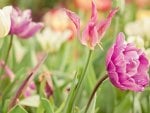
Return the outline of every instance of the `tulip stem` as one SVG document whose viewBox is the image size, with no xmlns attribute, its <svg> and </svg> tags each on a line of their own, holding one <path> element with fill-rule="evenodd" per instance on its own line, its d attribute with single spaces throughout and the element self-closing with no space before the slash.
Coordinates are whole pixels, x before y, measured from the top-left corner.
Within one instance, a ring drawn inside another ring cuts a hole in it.
<svg viewBox="0 0 150 113">
<path fill-rule="evenodd" d="M 8 59 L 10 52 L 10 51 L 12 47 L 13 39 L 13 35 L 11 35 L 10 40 L 9 46 L 6 54 L 5 63 L 4 61 L 5 65 L 4 63 L 4 69 L 7 64 Z"/>
<path fill-rule="evenodd" d="M 72 109 L 73 109 L 75 102 L 76 104 L 77 97 L 79 93 L 78 93 L 81 89 L 83 87 L 81 87 L 86 74 L 87 69 L 90 61 L 90 59 L 92 55 L 92 50 L 90 50 L 86 61 L 85 67 L 84 67 L 82 72 L 79 78 L 79 81 L 76 86 L 74 90 L 75 90 L 74 96 L 73 94 L 70 98 L 72 99 L 68 102 L 68 105 L 66 109 L 66 112 L 64 113 L 72 113 Z"/>
<path fill-rule="evenodd" d="M 136 112 L 134 111 L 134 107 L 135 95 L 133 91 L 132 96 L 132 113 Z"/>
<path fill-rule="evenodd" d="M 149 113 L 150 111 L 150 99 L 148 94 L 147 96 L 147 113 Z"/>
<path fill-rule="evenodd" d="M 87 113 L 88 109 L 89 108 L 93 98 L 94 98 L 96 92 L 101 85 L 108 77 L 107 73 L 106 75 L 99 79 L 99 80 L 95 86 L 89 99 L 87 105 L 85 109 L 85 112 L 83 113 Z"/>
</svg>

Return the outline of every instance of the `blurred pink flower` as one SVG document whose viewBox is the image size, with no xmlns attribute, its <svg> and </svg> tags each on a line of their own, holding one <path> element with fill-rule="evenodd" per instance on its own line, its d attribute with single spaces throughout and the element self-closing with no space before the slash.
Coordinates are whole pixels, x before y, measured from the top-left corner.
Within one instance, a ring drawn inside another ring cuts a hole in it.
<svg viewBox="0 0 150 113">
<path fill-rule="evenodd" d="M 50 73 L 51 72 L 44 72 L 39 76 L 39 80 L 40 82 L 45 81 L 45 89 L 44 87 L 45 92 L 44 93 L 47 98 L 48 98 L 53 95 L 54 89 L 52 79 L 51 75 L 52 76 Z"/>
<path fill-rule="evenodd" d="M 36 86 L 33 80 L 27 87 L 25 91 L 23 93 L 24 97 L 28 97 L 33 95 L 31 94 L 34 94 L 36 91 Z"/>
<path fill-rule="evenodd" d="M 11 15 L 11 25 L 10 34 L 12 35 L 16 35 L 21 38 L 26 39 L 31 37 L 39 30 L 43 27 L 43 24 L 41 23 L 37 23 L 32 21 L 31 14 L 31 10 L 26 10 L 22 12 L 19 8 L 13 8 Z"/>
<path fill-rule="evenodd" d="M 100 43 L 100 41 L 108 28 L 110 25 L 112 18 L 116 13 L 118 10 L 118 8 L 114 9 L 111 11 L 106 19 L 100 22 L 98 22 L 98 16 L 96 7 L 94 2 L 92 0 L 92 11 L 91 18 L 84 29 L 82 33 L 82 37 L 80 39 L 80 19 L 75 13 L 68 10 L 65 10 L 67 15 L 68 15 L 68 16 L 72 21 L 75 25 L 77 30 L 78 37 L 79 37 L 82 44 L 89 47 L 89 48 L 93 50 L 96 45 Z"/>
<path fill-rule="evenodd" d="M 96 5 L 98 10 L 105 11 L 109 10 L 110 8 L 111 10 L 112 4 L 112 0 L 95 0 Z M 89 10 L 91 7 L 91 0 L 74 0 L 75 4 L 77 7 L 82 9 L 83 10 Z"/>
<path fill-rule="evenodd" d="M 149 77 L 148 73 L 149 67 L 149 62 L 142 50 L 138 49 L 131 43 L 126 43 L 124 37 L 123 33 L 119 33 L 117 37 L 117 39 L 115 43 L 109 50 L 107 54 L 106 61 L 106 67 L 108 72 L 109 78 L 113 85 L 123 90 L 129 90 L 138 92 L 139 91 L 143 91 L 145 87 L 149 85 Z"/>
<path fill-rule="evenodd" d="M 0 70 L 4 70 L 5 71 L 5 75 L 9 77 L 11 82 L 13 82 L 15 77 L 15 75 L 11 69 L 6 65 L 5 66 L 5 62 L 4 61 L 0 61 Z"/>
</svg>

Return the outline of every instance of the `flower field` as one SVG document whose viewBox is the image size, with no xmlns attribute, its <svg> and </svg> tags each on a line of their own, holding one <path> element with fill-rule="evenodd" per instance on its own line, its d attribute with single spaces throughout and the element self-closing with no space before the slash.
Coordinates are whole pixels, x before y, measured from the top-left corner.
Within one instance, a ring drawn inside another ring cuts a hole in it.
<svg viewBox="0 0 150 113">
<path fill-rule="evenodd" d="M 150 0 L 1 0 L 0 3 L 0 113 L 150 113 L 150 80 L 149 76 L 150 56 Z"/>
</svg>

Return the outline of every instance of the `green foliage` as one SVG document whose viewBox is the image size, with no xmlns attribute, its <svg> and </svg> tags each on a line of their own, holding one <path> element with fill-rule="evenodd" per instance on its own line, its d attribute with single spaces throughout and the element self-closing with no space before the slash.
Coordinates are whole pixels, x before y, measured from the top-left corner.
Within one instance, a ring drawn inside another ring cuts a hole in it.
<svg viewBox="0 0 150 113">
<path fill-rule="evenodd" d="M 24 90 L 22 93 L 17 99 L 16 105 L 8 111 L 9 105 L 12 99 L 16 93 L 18 89 L 22 84 L 25 80 L 27 76 L 36 65 L 39 61 L 39 58 L 41 55 L 46 53 L 40 46 L 36 38 L 36 36 L 27 40 L 20 39 L 15 36 L 8 60 L 7 65 L 14 75 L 15 76 L 12 82 L 9 77 L 2 68 L 0 65 L 0 113 L 63 113 L 84 113 L 89 98 L 99 78 L 100 78 L 106 74 L 105 60 L 107 51 L 110 47 L 114 41 L 117 33 L 124 30 L 124 26 L 129 22 L 135 20 L 136 16 L 135 14 L 138 10 L 136 4 L 125 4 L 125 0 L 113 0 L 113 6 L 118 6 L 121 8 L 119 12 L 115 18 L 114 18 L 110 27 L 103 39 L 101 40 L 104 51 L 97 46 L 95 50 L 92 53 L 91 58 L 89 62 L 87 67 L 85 66 L 88 58 L 88 49 L 81 44 L 77 38 L 65 42 L 58 51 L 48 53 L 48 57 L 45 62 L 41 64 L 41 68 L 36 71 L 38 71 L 33 79 L 32 79 L 35 83 L 36 87 L 36 91 L 31 96 L 27 97 L 24 96 Z M 128 91 L 121 91 L 110 84 L 112 83 L 107 79 L 101 86 L 96 93 L 94 97 L 88 110 L 88 113 L 132 113 L 135 111 L 134 113 L 150 113 L 150 90 L 149 86 L 144 92 L 134 94 Z M 41 20 L 43 14 L 50 8 L 54 8 L 60 5 L 61 3 L 73 5 L 73 1 L 65 0 L 4 0 L 0 0 L 0 8 L 8 4 L 12 4 L 17 5 L 23 9 L 31 8 L 33 12 L 33 17 L 37 18 L 38 21 Z M 10 35 L 4 38 L 0 38 L 0 61 L 5 60 L 10 40 Z M 48 83 L 52 91 L 49 97 L 46 94 L 45 88 Z M 85 13 L 79 10 L 77 9 L 79 13 Z M 47 72 L 49 73 L 46 79 L 47 75 L 43 74 Z M 86 15 L 85 17 L 82 17 L 86 20 Z"/>
<path fill-rule="evenodd" d="M 28 113 L 22 106 L 19 105 L 15 106 L 15 107 L 11 109 L 9 113 Z"/>
</svg>

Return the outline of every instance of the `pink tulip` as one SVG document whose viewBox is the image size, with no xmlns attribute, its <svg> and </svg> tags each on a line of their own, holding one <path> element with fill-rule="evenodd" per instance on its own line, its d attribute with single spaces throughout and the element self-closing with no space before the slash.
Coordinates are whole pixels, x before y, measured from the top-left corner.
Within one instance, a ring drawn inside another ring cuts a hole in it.
<svg viewBox="0 0 150 113">
<path fill-rule="evenodd" d="M 119 33 L 119 34 L 115 43 L 109 50 L 107 54 L 106 61 L 106 67 L 108 72 L 109 78 L 113 85 L 123 90 L 129 90 L 138 92 L 139 91 L 143 91 L 145 87 L 149 85 L 149 77 L 148 73 L 149 67 L 149 62 L 142 50 L 138 49 L 131 43 L 127 43 L 125 42 L 123 33 Z"/>
<path fill-rule="evenodd" d="M 33 35 L 43 27 L 43 24 L 41 23 L 37 23 L 32 21 L 31 14 L 31 10 L 26 10 L 22 12 L 20 9 L 16 8 L 17 9 L 13 8 L 11 15 L 11 25 L 10 34 L 13 35 L 17 35 L 19 37 L 24 39 L 32 37 Z"/>
<path fill-rule="evenodd" d="M 68 10 L 65 10 L 67 15 L 68 15 L 68 16 L 72 21 L 75 24 L 77 31 L 78 36 L 82 44 L 89 47 L 89 48 L 93 50 L 97 44 L 99 44 L 106 31 L 110 25 L 112 18 L 116 13 L 118 10 L 118 8 L 114 9 L 111 11 L 106 19 L 100 22 L 98 22 L 98 16 L 96 7 L 94 2 L 92 0 L 92 11 L 91 18 L 84 29 L 82 33 L 82 37 L 80 37 L 80 19 L 75 13 Z"/>
</svg>

